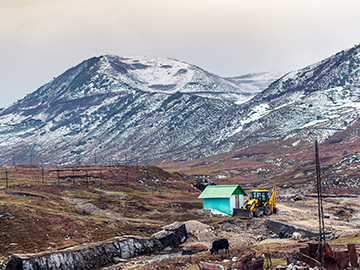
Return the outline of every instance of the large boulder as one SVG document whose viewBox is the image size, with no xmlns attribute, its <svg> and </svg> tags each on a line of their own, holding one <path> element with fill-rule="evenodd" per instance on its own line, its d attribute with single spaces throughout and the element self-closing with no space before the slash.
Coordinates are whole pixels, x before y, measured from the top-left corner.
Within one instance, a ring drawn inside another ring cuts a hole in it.
<svg viewBox="0 0 360 270">
<path fill-rule="evenodd" d="M 176 247 L 184 243 L 187 238 L 187 231 L 184 223 L 179 222 L 175 222 L 175 223 L 169 225 L 162 228 L 162 230 L 152 235 L 151 238 L 159 240 L 165 247 Z"/>
</svg>

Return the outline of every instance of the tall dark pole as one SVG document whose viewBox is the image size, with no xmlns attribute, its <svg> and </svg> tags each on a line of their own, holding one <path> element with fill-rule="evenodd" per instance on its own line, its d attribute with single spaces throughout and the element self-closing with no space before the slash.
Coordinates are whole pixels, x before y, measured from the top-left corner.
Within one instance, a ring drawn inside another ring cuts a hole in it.
<svg viewBox="0 0 360 270">
<path fill-rule="evenodd" d="M 43 166 L 41 166 L 42 172 L 42 184 L 44 184 L 44 171 Z"/>
<path fill-rule="evenodd" d="M 325 242 L 325 237 L 324 218 L 323 211 L 322 196 L 322 192 L 320 174 L 320 166 L 318 148 L 318 143 L 319 142 L 315 141 L 316 162 L 316 166 L 317 186 L 318 206 L 319 226 L 319 240 L 318 249 L 320 261 L 323 266 L 324 262 L 324 252 L 322 246 Z"/>
<path fill-rule="evenodd" d="M 6 167 L 5 167 L 6 181 L 6 190 L 8 187 L 8 172 Z"/>
<path fill-rule="evenodd" d="M 127 158 L 126 154 L 124 154 L 125 156 L 125 163 L 126 177 L 126 183 L 125 181 L 126 185 L 128 181 L 128 175 L 127 162 Z"/>
<path fill-rule="evenodd" d="M 57 175 L 58 181 L 58 185 L 60 185 L 60 181 L 59 172 L 59 167 L 57 167 Z"/>
<path fill-rule="evenodd" d="M 85 170 L 86 174 L 86 185 L 88 189 L 88 172 L 89 171 Z"/>
<path fill-rule="evenodd" d="M 149 171 L 148 164 L 148 160 L 146 157 L 146 177 L 148 184 L 149 182 Z"/>
</svg>

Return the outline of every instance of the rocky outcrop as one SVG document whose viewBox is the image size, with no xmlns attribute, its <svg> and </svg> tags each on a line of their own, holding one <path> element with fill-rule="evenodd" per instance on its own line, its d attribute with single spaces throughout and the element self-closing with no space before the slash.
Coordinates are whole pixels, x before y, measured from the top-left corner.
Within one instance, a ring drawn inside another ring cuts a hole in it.
<svg viewBox="0 0 360 270">
<path fill-rule="evenodd" d="M 159 240 L 163 246 L 168 247 L 176 247 L 183 243 L 186 240 L 187 236 L 187 231 L 184 223 L 176 222 L 174 223 L 169 225 L 162 228 L 162 230 L 154 234 L 151 238 L 153 238 Z"/>
<path fill-rule="evenodd" d="M 175 247 L 181 244 L 186 240 L 187 236 L 185 224 L 178 222 L 174 223 L 162 228 L 162 230 L 148 238 L 133 236 L 127 236 L 117 237 L 107 240 L 99 242 L 80 245 L 60 250 L 35 254 L 18 254 L 11 256 L 6 268 L 10 270 L 43 270 L 72 269 L 94 269 L 114 263 L 116 259 L 120 258 L 125 259 L 141 255 L 149 254 L 157 252 L 167 247 Z"/>
</svg>

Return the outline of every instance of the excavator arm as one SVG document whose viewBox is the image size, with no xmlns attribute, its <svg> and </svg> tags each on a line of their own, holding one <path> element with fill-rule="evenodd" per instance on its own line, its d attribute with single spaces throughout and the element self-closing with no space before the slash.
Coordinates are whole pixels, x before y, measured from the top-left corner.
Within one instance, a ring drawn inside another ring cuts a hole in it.
<svg viewBox="0 0 360 270">
<path fill-rule="evenodd" d="M 274 209 L 276 205 L 276 191 L 277 187 L 275 186 L 273 186 L 271 194 L 269 198 L 269 203 L 271 207 L 271 211 L 273 214 L 274 210 Z"/>
</svg>

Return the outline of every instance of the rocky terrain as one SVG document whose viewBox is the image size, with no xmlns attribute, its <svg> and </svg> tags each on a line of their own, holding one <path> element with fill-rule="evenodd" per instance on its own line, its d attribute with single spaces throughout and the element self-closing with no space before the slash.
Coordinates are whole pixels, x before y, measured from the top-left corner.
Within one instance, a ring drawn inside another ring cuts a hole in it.
<svg viewBox="0 0 360 270">
<path fill-rule="evenodd" d="M 279 182 L 277 202 L 278 214 L 267 217 L 263 216 L 249 220 L 217 215 L 217 213 L 202 209 L 201 200 L 197 199 L 200 193 L 194 186 L 197 180 L 186 179 L 177 174 L 170 174 L 156 167 L 130 166 L 83 166 L 59 171 L 59 178 L 56 169 L 45 169 L 43 182 L 40 168 L 32 166 L 8 167 L 9 187 L 5 189 L 4 180 L 0 195 L 0 223 L 2 230 L 1 254 L 7 259 L 11 254 L 44 254 L 71 247 L 131 235 L 138 237 L 148 237 L 157 232 L 163 227 L 174 222 L 182 221 L 187 231 L 187 240 L 175 249 L 168 248 L 160 252 L 139 256 L 115 259 L 105 269 L 125 269 L 129 268 L 154 269 L 155 265 L 164 269 L 182 269 L 194 266 L 200 261 L 227 264 L 234 258 L 247 254 L 254 248 L 260 257 L 269 247 L 274 263 L 286 265 L 286 259 L 294 249 L 304 246 L 310 241 L 308 232 L 317 234 L 317 199 L 311 191 L 312 186 L 286 186 L 284 182 Z M 358 195 L 335 196 L 326 192 L 324 199 L 325 226 L 329 243 L 341 249 L 349 241 L 360 244 L 359 229 L 360 206 Z M 221 238 L 228 238 L 230 245 L 230 252 L 212 256 L 209 251 L 203 251 L 197 254 L 181 255 L 182 249 L 197 242 L 210 248 L 213 241 Z M 295 230 L 303 235 L 300 239 L 279 238 L 280 229 L 287 233 L 289 238 Z M 259 186 L 249 181 L 240 184 L 248 191 Z M 282 223 L 274 229 L 270 221 Z M 83 177 L 86 170 L 89 179 Z M 68 180 L 75 173 L 76 178 Z"/>
</svg>

